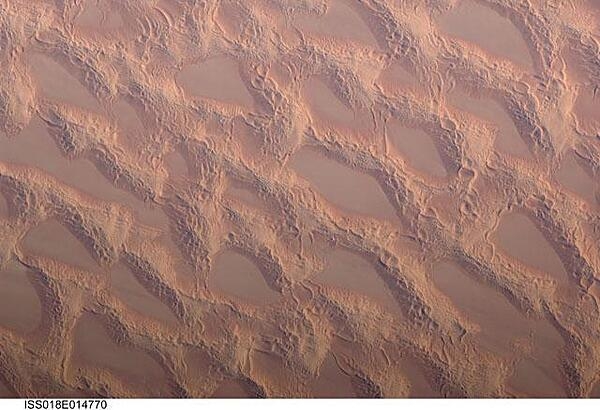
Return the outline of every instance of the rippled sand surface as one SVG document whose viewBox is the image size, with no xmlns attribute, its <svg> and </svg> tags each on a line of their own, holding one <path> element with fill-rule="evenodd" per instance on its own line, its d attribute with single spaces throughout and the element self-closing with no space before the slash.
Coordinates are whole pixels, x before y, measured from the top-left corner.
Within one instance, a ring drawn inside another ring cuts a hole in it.
<svg viewBox="0 0 600 410">
<path fill-rule="evenodd" d="M 167 0 L 0 1 L 0 396 L 215 397 L 599 397 L 600 391 L 600 12 L 594 0 L 209 0 L 200 2 Z"/>
</svg>

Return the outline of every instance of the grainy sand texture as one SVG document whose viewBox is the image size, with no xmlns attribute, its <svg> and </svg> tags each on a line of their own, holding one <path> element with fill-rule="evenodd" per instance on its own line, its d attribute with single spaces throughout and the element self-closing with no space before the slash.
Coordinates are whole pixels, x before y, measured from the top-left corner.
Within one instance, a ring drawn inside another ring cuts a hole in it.
<svg viewBox="0 0 600 410">
<path fill-rule="evenodd" d="M 0 397 L 600 397 L 600 4 L 595 0 L 0 0 Z"/>
</svg>

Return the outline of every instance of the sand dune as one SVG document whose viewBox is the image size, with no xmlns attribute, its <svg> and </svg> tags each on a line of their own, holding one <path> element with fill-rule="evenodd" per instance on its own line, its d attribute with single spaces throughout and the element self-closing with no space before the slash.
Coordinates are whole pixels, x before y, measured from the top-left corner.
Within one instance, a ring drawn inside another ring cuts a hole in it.
<svg viewBox="0 0 600 410">
<path fill-rule="evenodd" d="M 115 0 L 49 1 L 8 0 L 0 4 L 0 324 L 0 396 L 211 397 L 600 397 L 600 10 L 595 1 L 473 0 L 390 1 L 384 0 L 208 0 L 203 2 Z"/>
</svg>

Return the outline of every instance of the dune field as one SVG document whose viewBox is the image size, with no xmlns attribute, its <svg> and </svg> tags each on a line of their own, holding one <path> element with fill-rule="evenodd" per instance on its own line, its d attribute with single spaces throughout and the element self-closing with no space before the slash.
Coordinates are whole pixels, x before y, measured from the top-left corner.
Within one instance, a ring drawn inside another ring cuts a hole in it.
<svg viewBox="0 0 600 410">
<path fill-rule="evenodd" d="M 600 2 L 593 0 L 0 0 L 0 397 L 600 397 Z"/>
</svg>

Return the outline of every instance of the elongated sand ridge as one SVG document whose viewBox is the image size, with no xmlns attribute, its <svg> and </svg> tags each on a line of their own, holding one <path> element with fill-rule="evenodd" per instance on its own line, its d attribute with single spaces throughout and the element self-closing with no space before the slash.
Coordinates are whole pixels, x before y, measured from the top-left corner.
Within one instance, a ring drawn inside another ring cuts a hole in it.
<svg viewBox="0 0 600 410">
<path fill-rule="evenodd" d="M 0 10 L 0 397 L 50 396 L 95 397 L 600 397 L 600 9 L 596 0 L 38 0 L 2 0 Z"/>
</svg>

